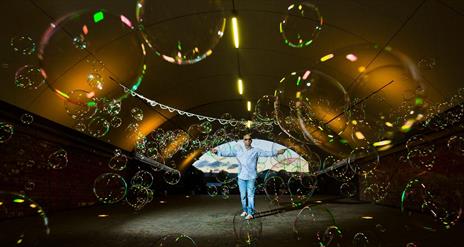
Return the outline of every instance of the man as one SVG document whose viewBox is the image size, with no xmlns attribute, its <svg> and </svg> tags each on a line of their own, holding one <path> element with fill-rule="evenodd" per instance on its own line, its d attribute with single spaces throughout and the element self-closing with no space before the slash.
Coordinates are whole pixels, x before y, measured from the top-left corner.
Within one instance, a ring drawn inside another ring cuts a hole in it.
<svg viewBox="0 0 464 247">
<path fill-rule="evenodd" d="M 227 157 L 236 157 L 239 162 L 238 183 L 243 211 L 241 216 L 248 220 L 253 218 L 254 212 L 254 205 L 255 183 L 257 175 L 257 162 L 259 157 L 270 157 L 285 153 L 285 148 L 277 151 L 264 151 L 258 148 L 255 148 L 251 146 L 252 141 L 251 134 L 247 134 L 243 136 L 243 140 L 245 148 L 244 150 L 235 150 L 233 149 L 229 151 L 223 150 L 219 150 L 215 148 L 211 149 L 211 152 L 220 156 Z M 248 198 L 248 204 L 246 203 Z"/>
</svg>

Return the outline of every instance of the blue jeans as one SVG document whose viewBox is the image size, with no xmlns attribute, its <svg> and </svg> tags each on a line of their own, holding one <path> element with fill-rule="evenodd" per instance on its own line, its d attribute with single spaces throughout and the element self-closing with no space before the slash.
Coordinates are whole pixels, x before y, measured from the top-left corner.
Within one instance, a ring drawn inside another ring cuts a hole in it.
<svg viewBox="0 0 464 247">
<path fill-rule="evenodd" d="M 247 180 L 243 180 L 238 178 L 238 183 L 240 194 L 240 195 L 242 206 L 243 211 L 250 215 L 253 215 L 255 211 L 254 206 L 255 183 L 255 179 Z M 248 200 L 248 205 L 247 202 L 247 198 Z"/>
</svg>

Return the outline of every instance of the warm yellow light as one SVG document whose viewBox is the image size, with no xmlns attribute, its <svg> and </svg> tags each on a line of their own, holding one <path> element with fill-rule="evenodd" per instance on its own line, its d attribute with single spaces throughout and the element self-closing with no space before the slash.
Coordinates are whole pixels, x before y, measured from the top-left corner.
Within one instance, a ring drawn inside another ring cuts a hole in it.
<svg viewBox="0 0 464 247">
<path fill-rule="evenodd" d="M 401 126 L 400 130 L 405 133 L 410 131 L 412 127 L 416 121 L 415 119 L 409 119 Z"/>
<path fill-rule="evenodd" d="M 374 218 L 371 216 L 364 216 L 360 217 L 363 219 L 370 220 Z"/>
<path fill-rule="evenodd" d="M 249 120 L 246 122 L 246 127 L 249 128 L 251 128 L 252 122 L 253 121 Z"/>
<path fill-rule="evenodd" d="M 385 122 L 385 125 L 389 127 L 393 127 L 393 124 L 389 122 Z"/>
<path fill-rule="evenodd" d="M 192 152 L 186 156 L 186 157 L 181 163 L 179 167 L 179 171 L 183 172 L 184 170 L 188 168 L 188 165 L 190 165 L 194 162 L 191 162 L 200 154 L 204 151 L 204 150 L 200 148 Z"/>
<path fill-rule="evenodd" d="M 330 54 L 323 56 L 320 60 L 321 62 L 325 62 L 325 61 L 329 60 L 334 57 L 334 54 Z"/>
<path fill-rule="evenodd" d="M 384 141 L 380 141 L 373 143 L 373 145 L 374 147 L 383 146 L 387 145 L 391 143 L 391 140 L 382 140 Z"/>
<path fill-rule="evenodd" d="M 29 206 L 32 208 L 36 208 L 38 206 L 35 204 L 30 204 Z"/>
<path fill-rule="evenodd" d="M 367 69 L 365 68 L 367 67 L 362 66 L 358 67 L 358 72 L 362 73 L 363 72 Z"/>
<path fill-rule="evenodd" d="M 102 218 L 109 217 L 109 215 L 105 214 L 100 214 L 96 217 Z"/>
<path fill-rule="evenodd" d="M 238 91 L 240 95 L 243 95 L 243 83 L 242 79 L 239 78 L 237 82 L 238 86 Z"/>
<path fill-rule="evenodd" d="M 251 101 L 247 101 L 247 111 L 251 111 Z"/>
<path fill-rule="evenodd" d="M 302 92 L 298 91 L 296 93 L 296 97 L 298 100 L 301 96 L 301 93 Z"/>
<path fill-rule="evenodd" d="M 391 144 L 390 144 L 377 148 L 378 151 L 384 151 L 389 149 L 393 147 L 393 145 Z"/>
<path fill-rule="evenodd" d="M 239 39 L 238 26 L 238 22 L 237 17 L 233 17 L 232 20 L 233 32 L 234 42 L 235 48 L 239 48 Z"/>
<path fill-rule="evenodd" d="M 365 137 L 362 132 L 358 131 L 357 132 L 356 130 L 355 135 L 358 140 L 362 140 L 366 138 Z"/>
</svg>

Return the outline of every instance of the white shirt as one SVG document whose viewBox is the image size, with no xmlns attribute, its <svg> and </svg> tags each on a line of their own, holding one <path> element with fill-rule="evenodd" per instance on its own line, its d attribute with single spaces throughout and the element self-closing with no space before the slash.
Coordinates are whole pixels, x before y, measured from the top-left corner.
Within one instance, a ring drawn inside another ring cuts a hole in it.
<svg viewBox="0 0 464 247">
<path fill-rule="evenodd" d="M 218 149 L 217 155 L 225 157 L 237 157 L 239 164 L 239 169 L 238 167 L 239 173 L 238 178 L 244 180 L 249 180 L 256 179 L 257 175 L 257 162 L 259 157 L 269 157 L 277 155 L 277 151 L 264 151 L 258 148 L 250 147 L 249 149 L 245 148 L 237 148 L 228 150 Z"/>
</svg>

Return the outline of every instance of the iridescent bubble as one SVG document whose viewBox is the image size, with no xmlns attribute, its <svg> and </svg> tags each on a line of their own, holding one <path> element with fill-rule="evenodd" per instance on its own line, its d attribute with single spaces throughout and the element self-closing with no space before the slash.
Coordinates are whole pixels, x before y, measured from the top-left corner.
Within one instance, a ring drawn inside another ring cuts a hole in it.
<svg viewBox="0 0 464 247">
<path fill-rule="evenodd" d="M 316 70 L 309 69 L 297 72 L 293 72 L 280 80 L 276 96 L 275 110 L 277 122 L 282 130 L 290 136 L 301 142 L 311 142 L 328 152 L 336 154 L 348 154 L 352 149 L 347 145 L 346 138 L 344 131 L 349 121 L 348 116 L 344 113 L 349 105 L 349 97 L 343 86 L 335 79 L 331 76 Z"/>
<path fill-rule="evenodd" d="M 428 170 L 432 170 L 434 166 L 436 160 L 435 149 L 435 145 L 429 144 L 431 145 L 423 145 L 414 147 L 413 149 L 408 152 L 407 157 L 407 158 L 411 165 L 422 169 Z"/>
<path fill-rule="evenodd" d="M 164 172 L 163 178 L 166 183 L 170 185 L 175 185 L 179 182 L 181 178 L 181 174 L 178 170 L 170 169 Z"/>
<path fill-rule="evenodd" d="M 247 220 L 240 216 L 241 211 L 235 214 L 233 219 L 234 235 L 237 243 L 241 246 L 255 246 L 258 241 L 262 236 L 262 232 L 263 224 L 260 218 L 255 218 L 252 220 Z"/>
<path fill-rule="evenodd" d="M 352 242 L 354 247 L 365 247 L 369 246 L 369 242 L 368 238 L 364 233 L 360 232 L 359 232 L 355 234 L 353 238 L 353 242 Z"/>
<path fill-rule="evenodd" d="M 355 170 L 363 175 L 367 174 L 375 169 L 376 169 L 380 162 L 379 154 L 378 153 L 376 149 L 372 146 L 364 146 L 362 147 L 357 147 L 353 149 L 348 158 L 348 164 Z"/>
<path fill-rule="evenodd" d="M 168 133 L 173 133 L 170 135 L 165 135 L 166 145 L 164 149 L 162 150 L 162 154 L 164 159 L 169 159 L 186 145 L 188 144 L 189 140 L 189 136 L 185 131 L 178 129 L 172 132 L 165 132 Z"/>
<path fill-rule="evenodd" d="M 192 247 L 197 246 L 194 240 L 190 237 L 184 234 L 176 233 L 178 234 L 173 234 L 165 235 L 162 237 L 155 243 L 154 247 L 178 247 L 176 246 L 183 247 Z"/>
<path fill-rule="evenodd" d="M 74 127 L 75 129 L 81 132 L 85 132 L 85 131 L 87 127 L 85 123 L 83 122 L 77 122 L 75 126 Z"/>
<path fill-rule="evenodd" d="M 129 93 L 122 90 L 120 84 L 133 91 L 137 89 L 142 81 L 146 69 L 145 62 L 146 48 L 130 19 L 122 15 L 113 14 L 105 10 L 80 10 L 66 15 L 51 24 L 42 36 L 38 51 L 38 56 L 42 71 L 48 85 L 58 96 L 66 98 L 67 93 L 78 88 L 89 92 L 96 98 L 106 97 L 110 99 L 120 99 Z M 108 79 L 115 83 L 107 83 Z M 96 68 L 97 65 L 103 69 Z"/>
<path fill-rule="evenodd" d="M 218 195 L 218 190 L 216 186 L 214 185 L 208 185 L 207 188 L 207 192 L 209 196 L 214 197 Z"/>
<path fill-rule="evenodd" d="M 408 181 L 401 195 L 401 212 L 406 213 L 415 224 L 425 229 L 433 230 L 442 229 L 449 229 L 457 224 L 462 218 L 463 200 L 461 192 L 462 188 L 458 178 L 436 173 L 420 173 L 418 176 Z M 421 217 L 416 217 L 419 212 Z M 424 215 L 429 217 L 422 217 Z"/>
<path fill-rule="evenodd" d="M 87 130 L 90 135 L 94 137 L 99 138 L 104 136 L 109 133 L 110 128 L 110 124 L 105 118 L 98 116 L 96 117 L 95 117 L 88 123 Z"/>
<path fill-rule="evenodd" d="M 154 177 L 153 179 L 153 175 L 149 172 L 145 170 L 140 170 L 132 177 L 131 181 L 131 185 L 139 185 L 143 187 L 149 188 L 153 183 Z"/>
<path fill-rule="evenodd" d="M 67 154 L 66 150 L 62 149 L 60 149 L 56 151 L 49 155 L 48 160 L 48 164 L 50 168 L 55 169 L 63 169 L 67 167 L 68 161 Z"/>
<path fill-rule="evenodd" d="M 50 229 L 48 223 L 48 218 L 42 207 L 36 202 L 29 198 L 25 195 L 11 192 L 0 191 L 0 218 L 5 220 L 0 221 L 0 229 L 2 229 L 2 233 L 0 235 L 0 241 L 3 246 L 41 246 L 50 233 Z M 26 216 L 28 220 L 24 220 Z"/>
<path fill-rule="evenodd" d="M 408 244 L 407 242 L 406 247 L 417 247 L 417 245 L 415 243 L 411 242 L 409 243 Z"/>
<path fill-rule="evenodd" d="M 40 69 L 37 67 L 33 65 L 25 65 L 17 70 L 15 74 L 15 83 L 17 87 L 31 89 L 37 89 L 42 85 L 45 83 L 45 79 Z"/>
<path fill-rule="evenodd" d="M 390 181 L 389 181 L 385 183 L 384 180 L 380 180 L 376 181 L 375 176 L 372 176 L 371 180 L 375 181 L 377 182 L 371 183 L 364 189 L 362 193 L 363 193 L 364 197 L 371 201 L 378 203 L 384 200 L 388 194 L 389 192 Z"/>
<path fill-rule="evenodd" d="M 84 34 L 77 35 L 79 36 L 74 37 L 72 41 L 75 48 L 79 49 L 84 50 L 87 48 L 87 42 L 85 37 Z"/>
<path fill-rule="evenodd" d="M 302 47 L 308 46 L 315 40 L 322 29 L 323 19 L 320 13 L 318 7 L 308 2 L 301 2 L 297 4 L 292 4 L 287 8 L 287 12 L 283 19 L 280 23 L 280 32 L 283 38 L 285 44 L 291 47 L 301 48 Z"/>
<path fill-rule="evenodd" d="M 224 185 L 223 185 L 221 189 L 221 195 L 223 199 L 228 199 L 229 197 L 230 191 L 228 186 Z"/>
<path fill-rule="evenodd" d="M 136 120 L 137 121 L 142 121 L 143 119 L 143 112 L 140 108 L 136 107 L 135 107 L 133 108 L 132 108 L 130 112 L 131 112 L 131 114 L 132 118 Z"/>
<path fill-rule="evenodd" d="M 113 116 L 110 120 L 110 123 L 111 127 L 116 128 L 120 127 L 122 124 L 122 118 L 121 118 L 117 116 Z"/>
<path fill-rule="evenodd" d="M 20 120 L 23 124 L 30 125 L 34 120 L 33 116 L 32 115 L 28 113 L 25 113 L 21 115 Z"/>
<path fill-rule="evenodd" d="M 314 207 L 304 206 L 298 213 L 293 223 L 293 231 L 297 240 L 304 240 L 307 242 L 313 240 L 313 237 L 317 239 L 321 242 L 320 238 L 324 235 L 326 228 L 336 223 L 333 217 L 331 212 L 326 208 L 322 206 L 312 206 Z M 322 246 L 333 246 L 331 245 L 319 245 Z"/>
<path fill-rule="evenodd" d="M 333 155 L 329 155 L 324 159 L 323 164 L 324 170 L 328 176 L 332 177 L 338 180 L 343 182 L 347 182 L 351 180 L 356 174 L 352 166 L 347 165 L 343 165 L 339 162 L 342 162 L 334 156 Z"/>
<path fill-rule="evenodd" d="M 121 106 L 122 102 L 119 100 L 117 100 L 113 99 L 104 106 L 104 112 L 105 112 L 111 116 L 113 116 L 118 115 L 121 111 Z"/>
<path fill-rule="evenodd" d="M 136 210 L 141 210 L 142 208 L 153 200 L 153 191 L 149 188 L 138 185 L 133 185 L 127 190 L 126 202 Z"/>
<path fill-rule="evenodd" d="M 28 36 L 16 36 L 10 39 L 10 45 L 13 49 L 16 52 L 23 55 L 29 55 L 33 54 L 36 50 L 36 45 L 32 38 Z"/>
<path fill-rule="evenodd" d="M 103 203 L 108 204 L 113 204 L 118 202 L 122 200 L 126 196 L 127 188 L 127 184 L 123 177 L 117 174 L 113 173 L 104 173 L 99 176 L 95 179 L 93 187 L 93 191 L 98 200 Z"/>
<path fill-rule="evenodd" d="M 127 164 L 128 159 L 126 155 L 122 154 L 115 154 L 110 160 L 108 164 L 109 168 L 116 171 L 121 171 L 125 169 Z"/>
<path fill-rule="evenodd" d="M 150 137 L 156 142 L 161 142 L 164 137 L 165 131 L 161 128 L 157 128 L 150 133 Z"/>
<path fill-rule="evenodd" d="M 216 174 L 216 180 L 221 183 L 228 183 L 234 179 L 234 176 L 227 172 L 228 171 L 222 170 Z"/>
<path fill-rule="evenodd" d="M 425 88 L 421 74 L 414 61 L 397 49 L 374 44 L 365 44 L 346 47 L 329 53 L 320 58 L 320 62 L 313 66 L 317 70 L 328 73 L 347 88 L 351 99 L 358 98 L 356 102 L 352 101 L 346 115 L 352 113 L 352 109 L 362 104 L 362 117 L 358 118 L 358 114 L 350 120 L 350 126 L 344 132 L 351 138 L 344 138 L 350 147 L 356 147 L 361 142 L 369 142 L 371 145 L 376 142 L 390 140 L 401 141 L 405 137 L 404 133 L 411 132 L 424 118 L 424 114 L 427 110 L 427 101 L 424 93 L 416 88 Z M 367 123 L 359 125 L 361 119 Z M 393 146 L 385 145 L 384 150 Z M 371 59 L 376 56 L 375 62 Z M 384 139 L 385 135 L 390 137 Z"/>
<path fill-rule="evenodd" d="M 86 119 L 92 117 L 97 111 L 96 102 L 94 98 L 93 99 L 93 94 L 83 90 L 76 89 L 70 92 L 66 101 L 64 101 L 64 105 L 66 113 L 74 119 Z"/>
<path fill-rule="evenodd" d="M 11 124 L 6 122 L 0 121 L 0 143 L 4 143 L 10 140 L 12 137 L 14 133 L 14 126 Z"/>
<path fill-rule="evenodd" d="M 212 126 L 211 122 L 207 121 L 204 121 L 204 122 L 200 124 L 202 133 L 205 134 L 209 134 L 212 130 Z"/>
<path fill-rule="evenodd" d="M 273 176 L 268 178 L 267 178 L 265 182 L 265 192 L 267 197 L 273 204 L 278 205 L 280 204 L 281 197 L 287 192 L 286 183 L 282 177 L 278 176 Z"/>
<path fill-rule="evenodd" d="M 198 124 L 193 124 L 188 128 L 187 132 L 191 139 L 197 139 L 198 141 L 202 141 L 207 138 L 207 135 L 203 133 L 203 128 Z"/>
<path fill-rule="evenodd" d="M 340 187 L 340 194 L 345 197 L 349 198 L 355 196 L 357 193 L 357 185 L 353 182 L 346 182 L 348 183 L 343 183 Z"/>
<path fill-rule="evenodd" d="M 275 100 L 275 96 L 269 95 L 263 95 L 257 102 L 255 106 L 255 114 L 257 119 L 263 121 L 271 121 L 275 119 L 274 106 Z"/>
<path fill-rule="evenodd" d="M 318 237 L 319 242 L 319 246 L 341 246 L 341 244 L 342 232 L 340 228 L 334 225 L 327 227 L 323 235 Z"/>
<path fill-rule="evenodd" d="M 183 1 L 178 0 L 166 2 L 161 2 L 153 0 L 147 1 L 138 0 L 136 14 L 136 18 L 141 28 L 143 37 L 154 53 L 170 63 L 181 64 L 190 64 L 198 62 L 210 55 L 224 33 L 226 19 L 224 14 L 223 5 L 216 1 L 202 0 L 187 3 Z M 180 4 L 186 8 L 179 8 Z"/>
<path fill-rule="evenodd" d="M 93 72 L 88 74 L 87 81 L 90 86 L 95 89 L 102 90 L 104 86 L 104 81 L 102 77 L 99 73 Z"/>
<path fill-rule="evenodd" d="M 290 195 L 292 203 L 294 206 L 298 206 L 307 201 L 310 197 L 314 191 L 312 188 L 305 187 L 302 182 L 300 177 L 302 176 L 294 174 L 296 175 L 291 175 L 287 182 L 287 185 L 288 191 Z"/>
</svg>

